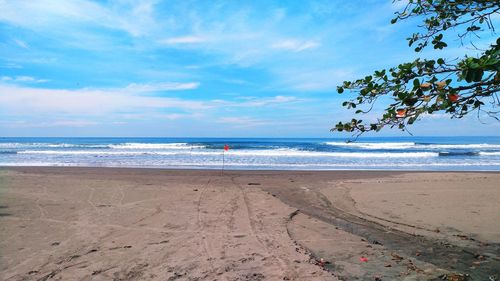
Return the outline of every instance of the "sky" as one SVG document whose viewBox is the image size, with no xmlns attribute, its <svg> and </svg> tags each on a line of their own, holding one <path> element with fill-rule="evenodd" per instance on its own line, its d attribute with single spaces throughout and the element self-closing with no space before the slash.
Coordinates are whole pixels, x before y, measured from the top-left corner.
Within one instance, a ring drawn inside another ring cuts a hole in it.
<svg viewBox="0 0 500 281">
<path fill-rule="evenodd" d="M 188 137 L 342 137 L 347 135 L 329 132 L 335 123 L 352 119 L 353 113 L 342 108 L 341 103 L 353 96 L 337 94 L 336 87 L 344 81 L 364 77 L 375 70 L 393 66 L 417 57 L 405 39 L 418 30 L 416 20 L 391 25 L 390 20 L 403 4 L 380 0 L 351 1 L 337 0 L 288 1 L 140 1 L 40 0 L 32 1 L 0 0 L 0 136 L 115 136 Z M 410 129 L 415 136 L 500 135 L 499 122 L 483 117 L 472 116 L 461 120 L 452 120 L 440 113 L 426 118 Z M 460 56 L 466 47 L 453 43 L 444 53 L 451 58 Z M 395 129 L 382 131 L 379 136 L 409 136 L 405 133 Z M 381 103 L 365 120 L 376 118 L 385 104 Z M 482 39 L 484 44 L 494 41 L 493 35 Z M 436 56 L 434 51 L 426 51 L 419 56 Z"/>
</svg>

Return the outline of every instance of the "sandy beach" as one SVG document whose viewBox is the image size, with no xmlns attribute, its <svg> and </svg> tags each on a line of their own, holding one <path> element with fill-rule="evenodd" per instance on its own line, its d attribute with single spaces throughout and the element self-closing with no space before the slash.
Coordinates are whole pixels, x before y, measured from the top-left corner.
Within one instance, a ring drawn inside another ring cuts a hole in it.
<svg viewBox="0 0 500 281">
<path fill-rule="evenodd" d="M 0 280 L 463 280 L 460 274 L 469 274 L 469 280 L 486 280 L 500 277 L 500 173 L 392 172 L 337 171 L 333 172 L 267 171 L 228 171 L 221 175 L 220 171 L 107 168 L 20 168 L 0 168 Z"/>
</svg>

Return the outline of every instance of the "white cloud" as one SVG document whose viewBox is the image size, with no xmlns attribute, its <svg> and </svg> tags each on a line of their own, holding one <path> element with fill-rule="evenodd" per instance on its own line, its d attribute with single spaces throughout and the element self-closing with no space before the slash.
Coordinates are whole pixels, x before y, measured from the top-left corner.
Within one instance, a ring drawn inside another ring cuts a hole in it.
<svg viewBox="0 0 500 281">
<path fill-rule="evenodd" d="M 145 96 L 141 94 L 143 92 L 133 92 L 126 88 L 120 89 L 78 89 L 74 90 L 56 89 L 45 89 L 25 87 L 9 84 L 0 84 L 0 111 L 6 114 L 25 115 L 30 115 L 43 113 L 53 116 L 57 116 L 61 114 L 82 115 L 97 115 L 116 114 L 128 112 L 156 112 L 168 108 L 172 108 L 190 111 L 198 111 L 210 108 L 210 105 L 200 101 L 193 101 L 174 98 Z"/>
<path fill-rule="evenodd" d="M 303 120 L 294 116 L 287 116 L 291 118 L 286 119 L 262 118 L 257 118 L 249 116 L 231 116 L 218 118 L 216 122 L 226 124 L 231 126 L 235 128 L 256 127 L 276 128 L 280 127 L 283 128 L 302 127 L 306 126 L 308 127 L 313 126 L 311 120 L 316 120 L 313 122 L 319 121 L 320 124 L 324 119 L 324 115 L 314 116 L 309 115 Z M 321 129 L 324 129 L 323 125 L 321 125 Z"/>
<path fill-rule="evenodd" d="M 280 103 L 282 103 L 294 101 L 297 99 L 295 97 L 285 96 L 276 96 L 275 98 L 274 96 L 273 102 Z"/>
<path fill-rule="evenodd" d="M 2 76 L 0 79 L 2 81 L 6 82 L 10 82 L 19 83 L 17 82 L 24 83 L 42 83 L 47 82 L 50 80 L 44 79 L 39 79 L 29 76 L 15 76 L 17 77 Z"/>
<path fill-rule="evenodd" d="M 20 47 L 24 49 L 28 49 L 30 48 L 28 44 L 25 42 L 18 39 L 14 39 L 13 41 Z"/>
<path fill-rule="evenodd" d="M 99 124 L 99 122 L 84 120 L 59 120 L 55 122 L 54 121 L 53 125 L 58 126 L 63 126 L 78 127 L 82 127 L 86 126 L 95 125 Z"/>
<path fill-rule="evenodd" d="M 173 113 L 171 114 L 164 114 L 157 116 L 161 119 L 175 120 L 179 119 L 194 118 L 198 118 L 202 116 L 202 115 L 198 113 L 188 114 L 183 114 Z"/>
<path fill-rule="evenodd" d="M 156 1 L 142 1 L 131 4 L 123 2 L 122 4 L 128 4 L 121 7 L 117 5 L 107 8 L 95 2 L 83 0 L 64 1 L 50 0 L 40 0 L 38 1 L 0 1 L 0 21 L 4 21 L 16 25 L 37 30 L 43 30 L 47 27 L 63 28 L 69 26 L 79 23 L 91 24 L 117 30 L 122 30 L 134 36 L 140 36 L 154 31 L 154 22 L 152 18 L 153 8 Z"/>
<path fill-rule="evenodd" d="M 40 125 L 45 126 L 56 126 L 61 127 L 59 126 L 70 127 L 84 127 L 88 126 L 97 125 L 99 124 L 99 122 L 84 120 L 56 120 L 58 121 L 37 124 L 40 126 Z"/>
<path fill-rule="evenodd" d="M 161 40 L 160 39 L 160 43 L 167 44 L 167 45 L 182 44 L 188 44 L 201 43 L 207 41 L 205 38 L 197 36 L 185 36 L 183 37 L 173 37 Z"/>
<path fill-rule="evenodd" d="M 268 88 L 277 88 L 309 91 L 334 88 L 333 79 L 324 78 L 323 72 L 327 72 L 329 67 L 336 64 L 339 54 L 337 49 L 341 42 L 352 39 L 353 34 L 364 34 L 363 30 L 375 28 L 380 20 L 379 13 L 369 12 L 376 20 L 370 19 L 360 23 L 358 18 L 335 21 L 334 15 L 326 21 L 317 21 L 313 18 L 316 14 L 306 9 L 301 15 L 287 14 L 287 10 L 281 6 L 264 11 L 253 5 L 229 5 L 221 3 L 210 5 L 212 9 L 206 9 L 206 5 L 198 5 L 174 3 L 167 5 L 156 5 L 156 0 L 134 1 L 126 0 L 105 2 L 82 0 L 65 1 L 49 0 L 27 1 L 0 1 L 0 22 L 41 32 L 48 38 L 53 38 L 63 45 L 79 49 L 117 51 L 146 63 L 145 57 L 158 59 L 159 63 L 165 62 L 174 66 L 176 70 L 189 69 L 189 74 L 196 74 L 217 65 L 256 66 L 273 81 L 267 82 Z M 184 48 L 197 52 L 194 57 L 201 55 L 206 62 L 202 70 L 199 65 L 191 65 L 200 62 L 189 57 L 173 60 L 166 57 L 171 54 L 155 53 L 156 50 L 166 48 Z M 340 3 L 324 2 L 320 10 L 330 6 L 331 12 L 347 10 L 339 7 Z M 129 39 L 121 34 L 109 34 L 109 30 L 118 30 L 138 38 Z M 351 12 L 369 5 L 359 4 L 347 4 Z M 40 59 L 29 63 L 52 63 L 57 66 L 65 61 L 47 61 Z M 315 72 L 321 76 L 306 78 L 304 71 Z M 366 17 L 365 10 L 360 10 L 357 17 L 362 18 Z M 143 65 L 141 72 L 151 67 Z M 388 3 L 379 9 L 387 10 Z M 190 65 L 180 65 L 188 61 Z M 26 42 L 16 43 L 21 46 Z M 309 2 L 304 8 L 310 7 Z"/>
<path fill-rule="evenodd" d="M 16 63 L 8 62 L 10 63 L 6 63 L 0 67 L 2 67 L 12 69 L 19 69 L 23 68 L 22 66 Z"/>
<path fill-rule="evenodd" d="M 441 113 L 435 113 L 431 114 L 423 114 L 420 118 L 424 119 L 439 120 L 446 118 L 449 118 L 450 116 L 449 114 Z"/>
<path fill-rule="evenodd" d="M 139 84 L 133 83 L 124 88 L 124 90 L 132 92 L 152 92 L 169 91 L 190 90 L 195 89 L 199 87 L 199 83 L 195 82 L 183 83 L 177 83 L 168 82 L 164 83 L 144 84 Z"/>
<path fill-rule="evenodd" d="M 299 52 L 311 49 L 316 49 L 319 45 L 319 43 L 311 40 L 303 41 L 291 39 L 286 39 L 288 40 L 284 40 L 277 42 L 274 43 L 270 46 L 274 49 L 278 49 L 287 50 L 295 52 Z"/>
<path fill-rule="evenodd" d="M 6 127 L 11 128 L 37 128 L 60 127 L 82 127 L 93 126 L 101 124 L 100 122 L 91 121 L 87 120 L 57 120 L 53 121 L 31 122 L 22 121 L 18 121 L 0 122 L 0 124 Z"/>
<path fill-rule="evenodd" d="M 254 118 L 245 116 L 243 117 L 223 117 L 218 119 L 217 122 L 220 123 L 232 125 L 234 127 L 245 127 L 264 126 L 269 124 L 269 122 L 268 121 Z"/>
<path fill-rule="evenodd" d="M 295 97 L 289 96 L 274 96 L 276 97 L 264 98 L 260 98 L 250 97 L 244 98 L 244 101 L 238 102 L 234 101 L 216 100 L 212 100 L 212 103 L 218 105 L 223 105 L 227 107 L 261 107 L 265 106 L 283 104 L 301 101 Z"/>
<path fill-rule="evenodd" d="M 148 114 L 140 113 L 124 114 L 120 114 L 119 117 L 123 119 L 134 120 L 147 120 L 156 119 L 160 120 L 164 119 L 171 120 L 186 119 L 190 119 L 203 118 L 203 113 L 195 112 L 193 113 L 146 113 Z"/>
<path fill-rule="evenodd" d="M 287 96 L 277 96 L 265 98 L 248 97 L 242 100 L 235 100 L 225 101 L 221 100 L 203 101 L 147 95 L 145 93 L 162 90 L 170 90 L 189 89 L 197 86 L 197 83 L 168 83 L 147 85 L 134 84 L 118 89 L 94 89 L 90 88 L 76 89 L 58 89 L 36 88 L 6 83 L 0 83 L 0 111 L 2 115 L 17 118 L 33 118 L 43 115 L 45 120 L 26 125 L 36 127 L 89 126 L 96 125 L 95 120 L 158 120 L 202 119 L 213 114 L 231 109 L 286 105 L 300 101 L 297 97 Z M 237 125 L 249 124 L 253 126 L 262 125 L 270 122 L 253 118 L 229 117 L 220 121 Z"/>
</svg>

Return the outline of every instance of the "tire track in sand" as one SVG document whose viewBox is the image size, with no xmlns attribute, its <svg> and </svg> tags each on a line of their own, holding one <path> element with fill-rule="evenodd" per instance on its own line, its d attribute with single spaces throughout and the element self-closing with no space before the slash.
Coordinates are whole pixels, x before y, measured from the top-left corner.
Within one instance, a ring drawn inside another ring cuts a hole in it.
<svg viewBox="0 0 500 281">
<path fill-rule="evenodd" d="M 201 211 L 201 203 L 203 199 L 205 193 L 212 180 L 210 177 L 205 184 L 201 188 L 197 203 L 197 222 L 198 230 L 199 234 L 200 234 L 203 253 L 206 257 L 206 259 L 210 265 L 210 266 L 212 268 L 212 272 L 215 268 L 213 262 L 214 258 L 211 254 L 209 250 L 209 247 L 207 239 L 207 234 L 204 228 Z"/>
<path fill-rule="evenodd" d="M 258 220 L 254 218 L 254 213 L 250 206 L 250 201 L 247 194 L 244 189 L 240 184 L 235 181 L 235 177 L 231 177 L 231 182 L 237 187 L 238 187 L 242 195 L 244 204 L 245 204 L 247 214 L 246 217 L 247 218 L 252 236 L 254 237 L 256 241 L 267 254 L 270 257 L 277 261 L 277 263 L 282 273 L 286 273 L 286 268 L 288 268 L 287 263 L 273 253 L 272 247 L 272 242 L 269 242 L 269 239 L 266 239 L 259 237 L 257 226 L 259 224 Z"/>
</svg>

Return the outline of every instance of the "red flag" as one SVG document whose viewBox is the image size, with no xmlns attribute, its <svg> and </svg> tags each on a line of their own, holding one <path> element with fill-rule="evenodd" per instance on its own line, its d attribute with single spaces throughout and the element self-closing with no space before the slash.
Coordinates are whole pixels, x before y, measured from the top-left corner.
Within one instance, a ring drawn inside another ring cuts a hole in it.
<svg viewBox="0 0 500 281">
<path fill-rule="evenodd" d="M 226 143 L 224 146 L 224 150 L 227 151 L 229 150 L 229 147 Z"/>
</svg>

